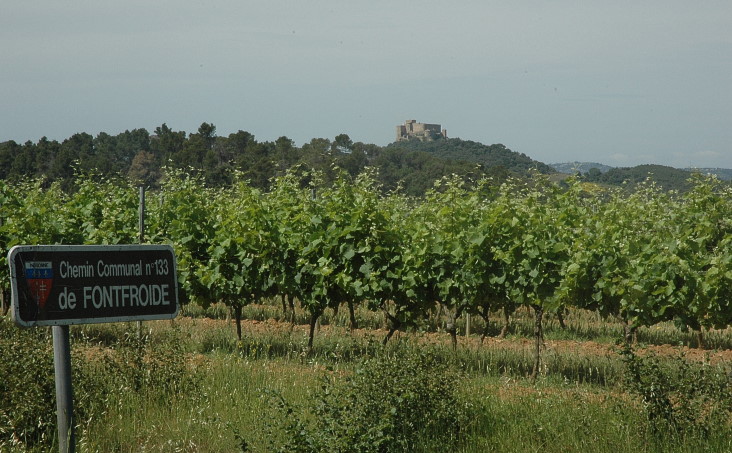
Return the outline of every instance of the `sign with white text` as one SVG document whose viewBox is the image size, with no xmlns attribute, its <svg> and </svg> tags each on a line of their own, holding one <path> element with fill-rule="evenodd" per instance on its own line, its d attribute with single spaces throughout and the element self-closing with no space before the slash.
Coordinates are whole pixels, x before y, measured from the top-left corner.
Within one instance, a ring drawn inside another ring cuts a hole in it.
<svg viewBox="0 0 732 453">
<path fill-rule="evenodd" d="M 15 323 L 22 326 L 66 325 L 141 320 L 172 319 L 178 315 L 177 278 L 176 261 L 172 247 L 164 245 L 126 245 L 104 246 L 59 245 L 55 246 L 15 246 L 8 253 L 12 291 L 12 315 Z"/>
</svg>

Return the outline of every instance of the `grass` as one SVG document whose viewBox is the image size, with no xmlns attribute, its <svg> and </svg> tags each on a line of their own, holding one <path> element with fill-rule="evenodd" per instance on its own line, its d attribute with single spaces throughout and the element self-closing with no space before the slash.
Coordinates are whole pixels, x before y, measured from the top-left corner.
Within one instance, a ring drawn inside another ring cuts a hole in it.
<svg viewBox="0 0 732 453">
<path fill-rule="evenodd" d="M 185 316 L 175 320 L 143 323 L 144 350 L 136 363 L 149 375 L 142 380 L 154 384 L 133 389 L 129 382 L 112 373 L 103 358 L 108 355 L 136 359 L 134 347 L 124 356 L 122 342 L 137 335 L 134 323 L 75 326 L 72 330 L 72 347 L 76 353 L 73 367 L 85 375 L 86 384 L 75 381 L 77 404 L 90 406 L 78 422 L 76 447 L 78 452 L 137 452 L 141 451 L 204 452 L 271 451 L 272 443 L 285 442 L 276 424 L 284 422 L 267 395 L 274 391 L 298 408 L 312 406 L 325 376 L 347 377 L 362 358 L 382 352 L 383 318 L 364 310 L 356 310 L 359 324 L 370 328 L 350 333 L 347 310 L 325 317 L 312 350 L 307 349 L 307 327 L 271 321 L 282 316 L 277 300 L 268 305 L 246 307 L 249 320 L 242 341 L 237 341 L 225 307 L 185 307 Z M 541 375 L 535 383 L 527 379 L 532 367 L 533 313 L 520 310 L 514 315 L 511 334 L 505 341 L 489 340 L 481 346 L 476 333 L 484 327 L 473 317 L 470 338 L 461 337 L 458 348 L 454 351 L 439 326 L 424 326 L 418 331 L 397 336 L 391 342 L 427 351 L 463 375 L 458 388 L 461 400 L 472 403 L 476 414 L 457 452 L 665 452 L 732 451 L 730 426 L 722 426 L 708 438 L 660 439 L 650 435 L 642 404 L 622 389 L 624 362 L 610 349 L 622 332 L 622 324 L 603 320 L 596 313 L 570 312 L 566 318 L 568 329 L 562 329 L 554 317 L 546 321 L 547 347 L 543 350 Z M 663 325 L 638 331 L 638 340 L 645 344 L 694 344 L 694 334 L 681 332 L 672 325 Z M 0 451 L 56 451 L 46 442 L 22 448 L 0 438 Z M 719 349 L 732 348 L 729 332 L 709 332 L 705 343 Z M 192 382 L 188 388 L 165 379 L 172 376 L 174 380 Z M 84 399 L 87 394 L 99 399 L 93 405 Z M 296 312 L 296 322 L 305 323 L 305 315 Z M 500 321 L 492 326 L 493 333 L 501 329 Z M 47 341 L 41 335 L 31 341 Z M 440 451 L 439 445 L 425 451 Z M 122 367 L 114 373 L 126 373 Z"/>
<path fill-rule="evenodd" d="M 265 389 L 279 392 L 292 404 L 303 407 L 312 404 L 312 395 L 317 389 L 324 374 L 349 373 L 352 369 L 348 364 L 334 367 L 313 361 L 308 363 L 279 359 L 246 359 L 233 354 L 216 353 L 206 358 L 204 379 L 201 392 L 166 404 L 135 394 L 121 395 L 102 418 L 89 423 L 80 433 L 79 451 L 118 452 L 153 451 L 210 452 L 242 451 L 240 440 L 245 438 L 249 451 L 268 451 L 271 432 L 264 428 L 278 417 L 265 395 Z M 478 409 L 478 414 L 459 450 L 463 452 L 672 452 L 729 451 L 730 441 L 722 435 L 730 430 L 720 430 L 719 437 L 704 440 L 692 439 L 681 442 L 653 441 L 644 428 L 645 422 L 641 407 L 616 388 L 574 383 L 550 377 L 543 378 L 535 385 L 522 378 L 486 374 L 468 376 L 460 390 L 461 398 L 473 402 Z"/>
<path fill-rule="evenodd" d="M 250 361 L 231 355 L 218 355 L 206 359 L 202 371 L 205 375 L 199 392 L 178 399 L 169 404 L 159 404 L 155 399 L 128 393 L 118 396 L 117 404 L 112 405 L 102 419 L 90 422 L 80 434 L 79 451 L 120 452 L 157 451 L 212 452 L 242 451 L 237 444 L 237 434 L 244 435 L 255 445 L 265 445 L 267 440 L 257 428 L 262 426 L 262 417 L 270 411 L 262 392 L 266 389 L 277 390 L 290 399 L 300 401 L 305 398 L 309 389 L 316 385 L 319 371 L 315 366 L 305 366 L 279 361 Z"/>
<path fill-rule="evenodd" d="M 640 407 L 625 394 L 584 386 L 564 385 L 546 381 L 534 386 L 524 382 L 493 380 L 486 382 L 474 380 L 471 387 L 465 390 L 470 394 L 483 394 L 482 404 L 486 414 L 462 452 L 545 452 L 549 453 L 586 452 L 615 452 L 619 453 L 656 452 L 675 452 L 730 451 L 732 443 L 727 436 L 729 431 L 721 430 L 715 437 L 708 439 L 659 439 L 652 436 L 645 430 L 646 421 Z"/>
</svg>

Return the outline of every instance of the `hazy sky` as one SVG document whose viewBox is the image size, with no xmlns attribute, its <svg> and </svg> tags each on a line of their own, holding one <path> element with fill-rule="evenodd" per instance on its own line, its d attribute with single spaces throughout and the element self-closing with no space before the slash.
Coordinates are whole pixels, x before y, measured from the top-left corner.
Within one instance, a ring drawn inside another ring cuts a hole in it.
<svg viewBox="0 0 732 453">
<path fill-rule="evenodd" d="M 43 136 L 60 141 L 77 132 L 117 134 L 127 129 L 144 128 L 152 131 L 163 123 L 178 131 L 195 132 L 202 121 L 215 124 L 219 136 L 245 129 L 262 142 L 286 135 L 299 146 L 315 137 L 331 138 L 345 132 L 355 141 L 385 145 L 395 140 L 395 126 L 409 119 L 442 125 L 450 136 L 488 144 L 499 143 L 543 162 L 594 161 L 617 166 L 657 163 L 664 165 L 732 168 L 732 1 L 589 1 L 432 1 L 332 0 L 204 1 L 4 0 L 0 6 L 0 140 L 36 141 Z"/>
</svg>

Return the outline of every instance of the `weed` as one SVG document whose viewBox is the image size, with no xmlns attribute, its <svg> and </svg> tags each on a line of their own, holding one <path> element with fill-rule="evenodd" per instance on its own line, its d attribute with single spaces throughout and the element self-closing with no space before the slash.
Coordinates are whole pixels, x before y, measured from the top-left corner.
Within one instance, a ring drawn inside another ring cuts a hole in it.
<svg viewBox="0 0 732 453">
<path fill-rule="evenodd" d="M 39 444 L 50 443 L 49 439 L 53 437 L 56 426 L 56 411 L 53 354 L 51 344 L 50 329 L 35 328 L 31 329 L 19 329 L 6 318 L 0 318 L 0 349 L 2 353 L 0 360 L 0 433 L 0 450 L 4 451 L 8 449 L 12 451 Z"/>
<path fill-rule="evenodd" d="M 401 346 L 381 352 L 360 362 L 351 376 L 341 379 L 326 375 L 320 388 L 314 397 L 314 405 L 304 410 L 295 407 L 277 394 L 271 394 L 280 416 L 278 429 L 284 432 L 285 444 L 273 447 L 275 451 L 312 452 L 404 452 L 419 451 L 439 445 L 439 451 L 449 451 L 458 445 L 473 416 L 472 405 L 458 398 L 456 391 L 461 381 L 461 375 L 430 354 L 417 349 Z"/>
<path fill-rule="evenodd" d="M 640 397 L 648 420 L 650 431 L 657 437 L 674 436 L 678 437 L 699 436 L 706 439 L 715 428 L 726 424 L 732 414 L 732 384 L 728 373 L 720 367 L 713 367 L 706 363 L 694 366 L 680 355 L 672 361 L 663 363 L 654 355 L 639 356 L 629 345 L 621 351 L 626 367 L 626 384 L 630 392 Z"/>
</svg>

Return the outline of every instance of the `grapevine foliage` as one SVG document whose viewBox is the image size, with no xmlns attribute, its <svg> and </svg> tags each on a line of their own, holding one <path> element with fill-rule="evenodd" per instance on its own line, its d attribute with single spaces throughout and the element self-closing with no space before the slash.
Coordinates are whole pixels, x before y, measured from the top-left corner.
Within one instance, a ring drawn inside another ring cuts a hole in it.
<svg viewBox="0 0 732 453">
<path fill-rule="evenodd" d="M 455 177 L 441 179 L 421 200 L 395 192 L 384 196 L 374 174 L 366 172 L 354 179 L 346 173 L 333 175 L 334 183 L 326 185 L 317 173 L 289 172 L 273 180 L 268 193 L 253 188 L 239 175 L 228 188 L 209 189 L 202 179 L 179 170 L 168 170 L 160 189 L 147 194 L 146 242 L 172 244 L 176 250 L 181 295 L 204 306 L 220 301 L 234 308 L 276 295 L 299 301 L 314 323 L 327 308 L 362 306 L 384 312 L 392 330 L 419 324 L 438 309 L 448 314 L 447 332 L 455 333 L 455 320 L 467 312 L 486 316 L 489 310 L 525 305 L 535 309 L 539 323 L 544 311 L 560 311 L 566 306 L 596 310 L 625 320 L 630 328 L 673 320 L 686 329 L 724 328 L 732 322 L 732 189 L 713 178 L 697 176 L 690 180 L 694 188 L 684 195 L 661 191 L 649 182 L 630 194 L 619 189 L 600 190 L 571 179 L 559 186 L 537 177 L 528 183 L 509 181 L 498 187 L 487 179 L 469 184 Z M 138 189 L 121 179 L 78 175 L 72 191 L 38 180 L 0 183 L 0 242 L 5 250 L 17 244 L 121 244 L 138 242 Z M 6 295 L 9 285 L 7 265 L 0 268 L 0 286 Z"/>
</svg>

